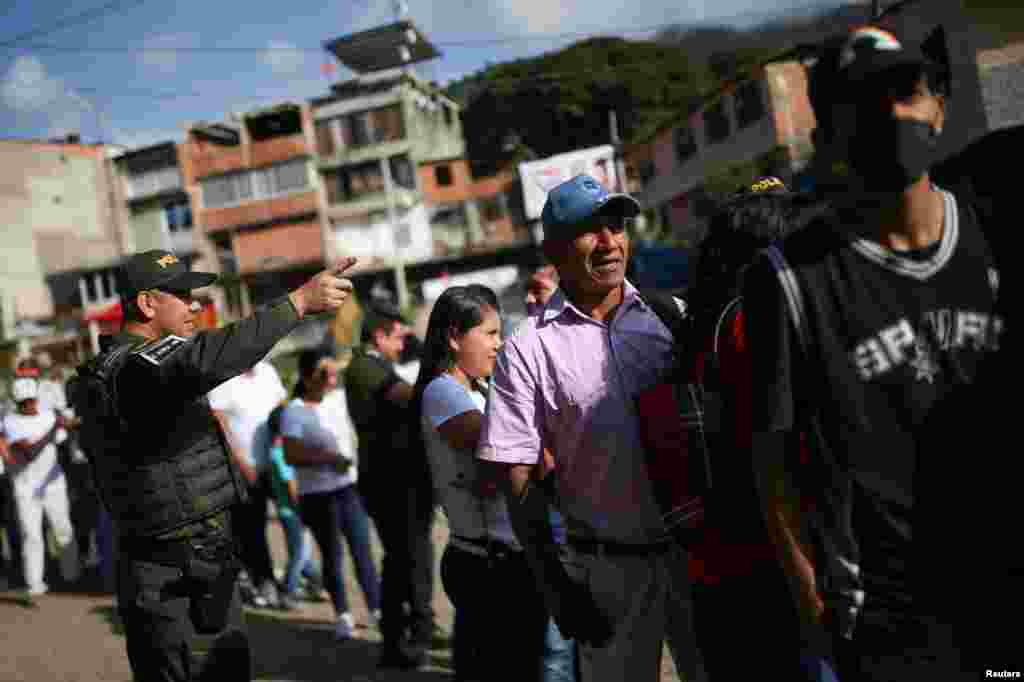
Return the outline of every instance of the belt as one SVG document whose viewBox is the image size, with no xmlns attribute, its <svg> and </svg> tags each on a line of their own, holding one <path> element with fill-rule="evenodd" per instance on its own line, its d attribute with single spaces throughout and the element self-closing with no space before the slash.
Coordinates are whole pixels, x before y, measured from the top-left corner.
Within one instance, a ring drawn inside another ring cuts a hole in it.
<svg viewBox="0 0 1024 682">
<path fill-rule="evenodd" d="M 600 556 L 649 556 L 667 553 L 671 548 L 673 543 L 669 540 L 641 544 L 635 543 L 625 543 L 613 541 L 600 541 L 595 539 L 579 538 L 568 536 L 568 543 L 572 549 L 579 553 Z"/>
<path fill-rule="evenodd" d="M 503 542 L 485 537 L 481 538 L 467 538 L 462 536 L 450 535 L 449 544 L 461 550 L 476 556 L 495 559 L 503 559 L 520 555 L 522 550 L 516 549 Z"/>
</svg>

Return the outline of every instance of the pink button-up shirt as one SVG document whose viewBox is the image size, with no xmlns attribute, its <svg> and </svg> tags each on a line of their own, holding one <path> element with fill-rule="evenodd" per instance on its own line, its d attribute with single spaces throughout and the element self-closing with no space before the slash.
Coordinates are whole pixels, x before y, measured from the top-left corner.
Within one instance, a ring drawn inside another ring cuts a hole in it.
<svg viewBox="0 0 1024 682">
<path fill-rule="evenodd" d="M 604 540 L 648 543 L 665 533 L 646 472 L 634 396 L 662 379 L 670 365 L 673 339 L 669 330 L 627 281 L 624 300 L 610 323 L 599 322 L 583 314 L 559 290 L 539 313 L 527 319 L 500 352 L 494 374 L 478 454 L 479 459 L 510 464 L 535 464 L 544 446 L 554 455 L 559 496 L 570 530 Z"/>
</svg>

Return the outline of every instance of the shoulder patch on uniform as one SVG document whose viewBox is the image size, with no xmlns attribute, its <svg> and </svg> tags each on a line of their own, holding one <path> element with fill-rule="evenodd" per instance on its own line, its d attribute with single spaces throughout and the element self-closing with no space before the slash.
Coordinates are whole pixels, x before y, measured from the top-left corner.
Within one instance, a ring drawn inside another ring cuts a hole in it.
<svg viewBox="0 0 1024 682">
<path fill-rule="evenodd" d="M 142 346 L 133 352 L 133 354 L 154 365 L 159 366 L 171 356 L 183 347 L 187 343 L 186 339 L 173 335 L 169 335 L 158 340 L 147 343 Z"/>
</svg>

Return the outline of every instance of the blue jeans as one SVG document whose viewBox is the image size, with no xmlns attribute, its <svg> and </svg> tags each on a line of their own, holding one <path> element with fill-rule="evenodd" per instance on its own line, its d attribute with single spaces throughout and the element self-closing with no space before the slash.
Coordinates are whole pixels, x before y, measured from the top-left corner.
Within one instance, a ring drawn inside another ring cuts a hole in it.
<svg viewBox="0 0 1024 682">
<path fill-rule="evenodd" d="M 331 596 L 337 614 L 349 612 L 343 577 L 342 545 L 341 536 L 345 535 L 357 573 L 357 577 L 364 594 L 368 610 L 372 612 L 381 608 L 381 585 L 371 552 L 369 519 L 355 485 L 348 485 L 333 491 L 300 495 L 301 519 L 311 531 L 320 547 L 323 560 L 324 584 Z"/>
<path fill-rule="evenodd" d="M 286 536 L 288 555 L 285 583 L 285 589 L 288 594 L 294 594 L 298 588 L 298 582 L 300 574 L 308 579 L 320 581 L 320 575 L 312 559 L 312 553 L 310 547 L 305 538 L 305 527 L 296 513 L 279 513 L 279 519 Z"/>
<path fill-rule="evenodd" d="M 549 619 L 544 646 L 544 655 L 542 663 L 543 671 L 542 681 L 547 682 L 575 682 L 576 678 L 575 663 L 575 641 L 564 637 L 553 619 Z"/>
<path fill-rule="evenodd" d="M 576 667 L 575 662 L 576 646 L 574 640 L 565 638 L 557 626 L 554 620 L 550 619 L 548 623 L 545 639 L 542 665 L 544 682 L 576 682 Z M 564 545 L 566 541 L 566 532 L 563 519 L 559 511 L 552 506 L 549 511 L 549 518 L 555 542 L 560 545 Z"/>
</svg>

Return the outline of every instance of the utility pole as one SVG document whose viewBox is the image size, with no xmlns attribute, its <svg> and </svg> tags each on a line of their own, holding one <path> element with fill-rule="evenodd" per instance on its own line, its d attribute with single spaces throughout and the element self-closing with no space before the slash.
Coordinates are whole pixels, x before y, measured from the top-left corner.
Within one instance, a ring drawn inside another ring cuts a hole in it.
<svg viewBox="0 0 1024 682">
<path fill-rule="evenodd" d="M 871 13 L 870 20 L 873 21 L 877 19 L 881 14 L 881 0 L 872 0 L 871 5 Z"/>
<path fill-rule="evenodd" d="M 410 298 L 407 285 L 404 259 L 402 251 L 408 246 L 406 237 L 407 232 L 400 223 L 397 214 L 393 181 L 389 159 L 384 156 L 380 161 L 387 199 L 388 213 L 394 250 L 392 262 L 394 271 L 396 290 L 399 306 L 403 311 L 407 309 L 410 303 Z M 402 234 L 402 241 L 398 238 Z"/>
<path fill-rule="evenodd" d="M 617 116 L 616 110 L 613 107 L 609 112 L 610 140 L 614 148 L 613 155 L 614 170 L 616 177 L 616 182 L 619 192 L 626 193 L 627 191 L 621 140 L 618 129 Z"/>
</svg>

